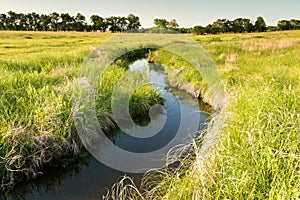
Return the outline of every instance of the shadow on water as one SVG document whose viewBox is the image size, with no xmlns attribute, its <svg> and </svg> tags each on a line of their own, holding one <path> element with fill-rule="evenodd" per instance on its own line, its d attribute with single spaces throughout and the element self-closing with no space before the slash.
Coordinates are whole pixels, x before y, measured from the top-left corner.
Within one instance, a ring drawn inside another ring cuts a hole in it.
<svg viewBox="0 0 300 200">
<path fill-rule="evenodd" d="M 101 199 L 107 192 L 110 187 L 121 177 L 125 175 L 132 177 L 136 185 L 139 185 L 143 174 L 139 174 L 127 173 L 113 169 L 99 162 L 90 155 L 78 163 L 64 170 L 57 168 L 46 171 L 44 175 L 39 175 L 36 180 L 26 182 L 17 186 L 11 193 L 0 196 L 1 199 L 28 199 L 32 200 L 43 199 L 73 199 L 71 200 Z M 154 149 L 159 148 L 169 141 L 171 136 L 175 138 L 179 144 L 183 143 L 187 137 L 191 137 L 192 132 L 203 129 L 208 116 L 209 110 L 199 101 L 193 98 L 183 91 L 169 89 L 165 81 L 163 66 L 148 62 L 144 59 L 135 62 L 129 66 L 129 71 L 142 70 L 148 70 L 151 82 L 163 86 L 165 90 L 162 95 L 164 99 L 169 97 L 167 105 L 164 105 L 165 111 L 157 112 L 150 124 L 157 124 L 161 125 L 161 121 L 165 118 L 168 120 L 158 136 L 154 136 L 143 140 L 132 137 L 119 130 L 112 134 L 111 140 L 118 146 L 126 150 L 137 152 L 146 152 Z M 177 134 L 172 135 L 172 131 L 176 131 L 178 121 L 184 121 L 185 127 Z M 180 111 L 176 108 L 178 100 L 180 100 Z M 181 118 L 181 115 L 187 114 L 186 117 Z M 117 160 L 117 155 L 115 155 Z"/>
</svg>

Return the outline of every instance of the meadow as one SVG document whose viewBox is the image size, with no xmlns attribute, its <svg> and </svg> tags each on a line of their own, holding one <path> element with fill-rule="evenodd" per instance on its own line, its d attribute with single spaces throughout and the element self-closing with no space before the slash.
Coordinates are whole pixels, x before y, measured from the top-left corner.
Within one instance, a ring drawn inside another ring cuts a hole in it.
<svg viewBox="0 0 300 200">
<path fill-rule="evenodd" d="M 211 55 L 217 66 L 225 86 L 227 100 L 227 104 L 225 124 L 220 139 L 208 158 L 202 159 L 201 148 L 195 147 L 196 159 L 186 162 L 189 166 L 188 170 L 183 168 L 181 174 L 163 171 L 160 174 L 156 186 L 144 191 L 145 199 L 183 199 L 300 199 L 300 104 L 300 31 L 295 31 L 243 34 L 232 34 L 197 36 L 191 36 Z M 157 56 L 157 60 L 171 64 L 164 54 Z M 153 179 L 151 173 L 149 180 Z M 137 196 L 142 196 L 140 192 Z"/>
<path fill-rule="evenodd" d="M 208 35 L 201 36 L 189 35 L 202 46 L 215 61 L 225 86 L 227 102 L 225 125 L 220 139 L 208 158 L 204 160 L 196 153 L 201 150 L 195 148 L 196 157 L 180 175 L 169 172 L 162 173 L 162 177 L 156 186 L 144 191 L 138 198 L 154 199 L 300 199 L 300 101 L 300 31 L 286 31 L 261 33 Z M 93 47 L 109 38 L 113 34 L 105 33 L 79 33 L 7 32 L 0 32 L 0 135 L 0 173 L 2 177 L 2 187 L 11 186 L 17 181 L 35 177 L 42 167 L 55 164 L 65 166 L 84 151 L 76 135 L 71 108 L 72 91 L 76 75 L 81 64 Z M 199 77 L 188 70 L 188 64 L 181 60 L 170 61 L 172 56 L 159 50 L 157 54 L 150 55 L 152 60 L 176 68 L 185 66 L 181 73 L 191 82 L 195 82 Z M 125 70 L 117 66 L 112 66 L 113 77 L 108 77 L 108 82 L 123 74 Z M 147 106 L 160 101 L 153 90 L 148 88 L 149 94 Z M 105 100 L 100 98 L 101 108 L 106 109 L 108 104 Z M 110 90 L 108 85 L 100 90 L 109 94 Z M 142 91 L 136 94 L 142 96 Z"/>
<path fill-rule="evenodd" d="M 5 190 L 12 189 L 15 184 L 35 177 L 43 172 L 45 168 L 57 167 L 65 168 L 83 158 L 87 153 L 80 141 L 76 131 L 72 108 L 73 92 L 78 72 L 85 58 L 90 54 L 94 47 L 109 38 L 112 34 L 88 33 L 66 33 L 0 32 L 1 43 L 0 50 L 1 57 L 0 64 L 1 71 L 0 126 L 1 141 L 0 146 L 0 176 L 2 177 L 1 188 Z M 97 85 L 96 104 L 97 116 L 107 133 L 116 127 L 110 116 L 111 112 L 110 107 L 112 91 L 118 80 L 126 73 L 126 63 L 131 62 L 124 59 L 111 65 L 109 69 L 104 72 L 101 84 Z M 163 103 L 159 94 L 147 85 L 134 92 L 130 106 L 132 116 L 137 118 L 148 113 L 150 106 L 159 103 Z"/>
</svg>

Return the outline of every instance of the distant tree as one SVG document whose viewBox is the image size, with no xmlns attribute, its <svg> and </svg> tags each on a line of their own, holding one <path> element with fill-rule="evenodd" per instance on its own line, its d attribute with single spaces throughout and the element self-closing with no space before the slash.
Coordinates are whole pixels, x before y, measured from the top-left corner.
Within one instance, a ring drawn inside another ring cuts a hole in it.
<svg viewBox="0 0 300 200">
<path fill-rule="evenodd" d="M 117 24 L 121 32 L 123 32 L 127 30 L 127 24 L 128 26 L 127 18 L 125 17 L 118 17 L 118 19 Z"/>
<path fill-rule="evenodd" d="M 217 21 L 213 22 L 212 27 L 212 31 L 214 34 L 219 33 L 223 33 L 230 32 L 230 21 L 227 19 L 218 19 Z"/>
<path fill-rule="evenodd" d="M 61 21 L 60 23 L 59 21 L 58 28 L 60 30 L 65 31 L 69 31 L 74 30 L 74 25 L 75 21 L 74 17 L 70 16 L 68 13 L 64 13 L 60 15 Z"/>
<path fill-rule="evenodd" d="M 208 34 L 215 34 L 213 28 L 214 27 L 210 24 L 208 24 L 205 28 L 205 32 Z"/>
<path fill-rule="evenodd" d="M 272 32 L 277 31 L 279 30 L 277 26 L 268 26 L 267 29 L 268 32 Z"/>
<path fill-rule="evenodd" d="M 288 30 L 292 29 L 292 27 L 290 21 L 286 20 L 280 20 L 277 24 L 278 29 L 281 30 Z"/>
<path fill-rule="evenodd" d="M 91 15 L 90 20 L 92 24 L 93 30 L 94 31 L 100 30 L 99 25 L 102 20 L 103 22 L 103 18 L 97 15 Z"/>
<path fill-rule="evenodd" d="M 77 31 L 84 31 L 86 23 L 85 20 L 86 19 L 85 16 L 80 13 L 77 13 L 76 17 L 75 18 L 75 24 L 74 24 L 76 32 Z"/>
<path fill-rule="evenodd" d="M 187 28 L 181 27 L 183 28 L 179 28 L 176 30 L 180 33 L 192 33 L 193 32 L 193 28 Z"/>
<path fill-rule="evenodd" d="M 157 26 L 155 27 L 162 28 L 167 28 L 169 23 L 166 19 L 160 19 L 156 18 L 155 20 L 154 18 L 154 24 Z"/>
<path fill-rule="evenodd" d="M 244 19 L 244 28 L 245 32 L 249 32 L 247 33 L 253 32 L 254 28 L 254 26 L 251 22 L 250 19 Z"/>
<path fill-rule="evenodd" d="M 197 35 L 204 35 L 206 31 L 204 27 L 200 26 L 196 26 L 192 29 L 194 30 L 191 32 Z"/>
<path fill-rule="evenodd" d="M 238 18 L 234 20 L 231 24 L 232 24 L 232 28 L 231 28 L 234 33 L 241 33 L 245 31 L 244 26 L 244 20 L 242 18 Z"/>
<path fill-rule="evenodd" d="M 58 24 L 59 18 L 60 20 L 60 15 L 58 13 L 54 12 L 50 14 L 50 16 L 51 20 L 50 27 L 53 31 L 57 31 Z"/>
<path fill-rule="evenodd" d="M 107 18 L 106 21 L 107 19 L 107 23 L 109 26 L 109 30 L 114 33 L 115 32 L 120 32 L 121 30 L 120 26 L 119 25 L 119 21 L 120 17 L 110 16 L 112 17 Z"/>
<path fill-rule="evenodd" d="M 267 29 L 266 23 L 265 22 L 263 18 L 264 17 L 259 16 L 259 18 L 258 16 L 254 26 L 255 31 L 260 32 L 265 32 Z"/>
<path fill-rule="evenodd" d="M 15 18 L 16 16 L 15 21 L 15 30 L 23 30 L 26 28 L 22 26 L 24 26 L 25 18 L 23 13 L 16 13 Z"/>
<path fill-rule="evenodd" d="M 41 21 L 40 25 L 41 25 L 43 31 L 48 31 L 51 21 L 51 17 L 48 15 L 42 14 L 40 17 Z"/>
<path fill-rule="evenodd" d="M 237 33 L 248 32 L 252 32 L 253 30 L 253 25 L 250 21 L 250 19 L 242 18 L 238 18 L 234 20 L 229 24 L 231 24 L 230 31 L 233 32 Z"/>
<path fill-rule="evenodd" d="M 168 24 L 168 28 L 173 30 L 177 30 L 178 26 L 179 26 L 176 20 L 177 19 L 172 19 Z"/>
<path fill-rule="evenodd" d="M 34 12 L 31 13 L 32 19 L 32 30 L 38 30 L 40 23 L 41 22 L 39 14 L 38 14 Z"/>
<path fill-rule="evenodd" d="M 140 25 L 141 26 L 139 17 L 132 14 L 129 14 L 127 18 L 128 22 L 127 28 L 128 30 L 139 29 Z"/>
<path fill-rule="evenodd" d="M 300 20 L 292 19 L 290 21 L 291 27 L 293 30 L 297 30 L 300 29 Z"/>
<path fill-rule="evenodd" d="M 0 14 L 0 30 L 6 30 L 7 28 L 7 22 L 8 24 L 7 20 L 7 16 L 4 14 Z"/>
<path fill-rule="evenodd" d="M 17 16 L 15 12 L 11 11 L 9 11 L 8 14 L 8 29 L 11 30 L 16 30 L 16 16 Z"/>
</svg>

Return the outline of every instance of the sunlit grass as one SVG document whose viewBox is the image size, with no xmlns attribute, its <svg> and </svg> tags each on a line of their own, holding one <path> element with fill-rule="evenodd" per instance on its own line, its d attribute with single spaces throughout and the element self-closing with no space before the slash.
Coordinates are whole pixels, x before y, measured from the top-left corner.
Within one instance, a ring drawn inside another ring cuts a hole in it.
<svg viewBox="0 0 300 200">
<path fill-rule="evenodd" d="M 47 166 L 67 166 L 73 159 L 85 154 L 81 152 L 84 151 L 75 129 L 72 106 L 73 92 L 78 72 L 84 60 L 94 48 L 111 36 L 111 34 L 95 33 L 69 33 L 9 32 L 0 32 L 0 78 L 0 175 L 2 179 L 1 188 L 5 189 L 10 188 L 16 183 L 22 180 L 33 178 Z M 110 105 L 112 92 L 119 79 L 126 71 L 127 66 L 114 65 L 109 67 L 99 79 L 102 83 L 97 85 L 96 104 L 99 118 L 105 127 L 114 125 L 106 118 L 111 111 Z M 132 115 L 136 116 L 149 110 L 150 106 L 159 103 L 163 103 L 158 93 L 149 86 L 145 86 L 134 93 L 131 103 Z"/>
<path fill-rule="evenodd" d="M 193 36 L 210 54 L 217 64 L 226 87 L 227 99 L 227 111 L 225 124 L 219 142 L 208 158 L 204 160 L 196 149 L 196 161 L 191 164 L 189 170 L 183 170 L 184 175 L 178 176 L 178 173 L 166 173 L 156 182 L 157 186 L 146 191 L 144 195 L 145 199 L 285 199 L 300 199 L 300 193 L 300 101 L 300 67 L 299 63 L 300 45 L 297 41 L 300 39 L 300 31 L 290 31 L 286 32 L 241 34 L 229 34 L 214 36 Z M 289 45 L 278 46 L 278 41 L 288 41 Z M 257 44 L 263 48 L 251 49 L 251 44 Z M 274 44 L 274 46 L 266 48 L 263 45 Z M 234 54 L 235 59 L 231 59 Z"/>
<path fill-rule="evenodd" d="M 300 199 L 300 193 L 300 115 L 300 43 L 300 31 L 285 31 L 287 32 L 192 36 L 212 57 L 217 65 L 226 87 L 227 103 L 226 121 L 220 141 L 209 157 L 203 161 L 199 155 L 194 162 L 190 163 L 189 171 L 184 170 L 184 174 L 165 173 L 155 187 L 144 194 L 148 199 Z M 66 154 L 73 155 L 80 154 L 80 145 L 74 133 L 74 126 L 70 117 L 73 82 L 81 62 L 91 49 L 109 37 L 109 34 L 89 33 L 66 33 L 0 32 L 0 71 L 0 106 L 1 148 L 0 172 L 9 185 L 12 174 L 17 173 L 31 177 L 35 176 L 41 164 L 54 156 L 58 160 Z M 181 67 L 187 64 L 159 51 L 161 57 L 157 56 L 156 59 L 182 73 L 191 82 L 198 80 L 198 75 Z M 99 88 L 100 94 L 110 94 L 113 85 L 124 72 L 123 68 L 115 66 L 106 72 L 107 87 Z M 149 99 L 156 99 L 158 94 L 144 88 L 136 93 L 135 105 L 150 104 L 158 101 L 138 103 L 139 97 L 146 91 Z M 109 110 L 110 99 L 103 95 L 98 95 L 104 109 Z M 139 199 L 143 194 L 137 192 Z"/>
</svg>

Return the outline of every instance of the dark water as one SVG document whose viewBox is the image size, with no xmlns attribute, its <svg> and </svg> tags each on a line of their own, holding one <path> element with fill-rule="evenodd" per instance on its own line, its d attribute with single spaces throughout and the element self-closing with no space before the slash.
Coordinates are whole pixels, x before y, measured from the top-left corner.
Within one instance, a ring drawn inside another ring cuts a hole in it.
<svg viewBox="0 0 300 200">
<path fill-rule="evenodd" d="M 184 143 L 194 135 L 195 131 L 202 129 L 207 116 L 200 102 L 194 99 L 182 91 L 170 90 L 165 83 L 163 67 L 156 64 L 150 64 L 145 60 L 138 60 L 129 67 L 129 71 L 142 70 L 146 70 L 150 75 L 150 80 L 154 86 L 159 85 L 163 87 L 162 97 L 168 100 L 164 106 L 165 111 L 156 114 L 148 128 L 155 129 L 158 127 L 163 127 L 156 136 L 145 139 L 131 137 L 122 131 L 118 131 L 113 139 L 115 144 L 125 150 L 136 152 L 146 152 L 155 150 L 167 145 L 171 148 L 176 145 Z M 92 157 L 84 164 L 79 164 L 66 171 L 58 170 L 60 169 L 52 170 L 40 176 L 35 180 L 22 185 L 18 185 L 14 191 L 10 194 L 2 196 L 5 199 L 28 199 L 32 200 L 53 199 L 82 200 L 91 199 L 100 199 L 107 193 L 107 189 L 111 187 L 119 178 L 125 175 L 131 176 L 138 186 L 143 173 L 127 173 L 113 169 L 103 164 Z M 112 151 L 109 156 L 113 156 L 116 160 L 121 159 Z M 148 158 L 149 164 L 153 162 L 153 158 Z M 160 123 L 165 120 L 166 122 L 164 126 Z M 177 132 L 176 136 L 173 132 Z"/>
</svg>

